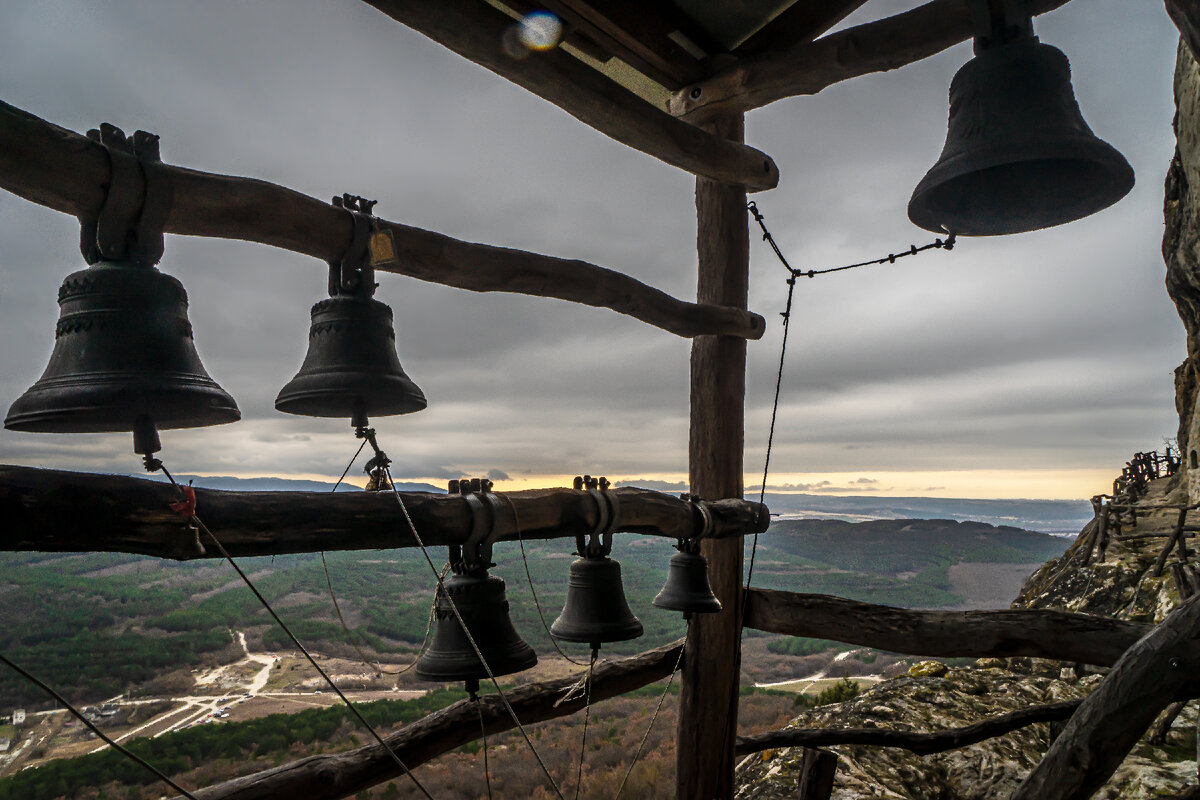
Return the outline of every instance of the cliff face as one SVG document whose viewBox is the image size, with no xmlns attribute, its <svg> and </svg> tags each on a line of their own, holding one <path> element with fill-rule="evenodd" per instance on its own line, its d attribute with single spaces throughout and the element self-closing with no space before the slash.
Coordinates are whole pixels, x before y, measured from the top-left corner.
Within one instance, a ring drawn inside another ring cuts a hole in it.
<svg viewBox="0 0 1200 800">
<path fill-rule="evenodd" d="M 885 681 L 851 701 L 807 711 L 791 723 L 798 727 L 880 727 L 929 731 L 960 726 L 1031 705 L 1084 696 L 1102 680 L 1102 671 L 1079 665 L 1030 659 L 988 659 L 958 669 L 927 661 L 915 664 L 906 676 Z M 1176 372 L 1176 404 L 1179 415 L 1178 441 L 1184 465 L 1175 477 L 1154 481 L 1142 504 L 1200 502 L 1200 240 L 1200 69 L 1190 50 L 1181 44 L 1175 76 L 1177 150 L 1166 177 L 1164 255 L 1167 268 L 1166 284 L 1186 329 L 1188 357 Z M 1035 725 L 1002 737 L 943 754 L 920 757 L 903 750 L 862 747 L 835 747 L 839 760 L 834 800 L 977 800 L 1009 796 L 1050 747 L 1048 725 Z M 1114 540 L 1103 562 L 1084 565 L 1087 536 L 1083 537 L 1060 558 L 1049 562 L 1030 577 L 1012 607 L 1050 608 L 1158 623 L 1180 599 L 1169 572 L 1158 578 L 1150 574 L 1164 539 Z M 1163 745 L 1153 746 L 1144 738 L 1095 798 L 1137 800 L 1167 796 L 1197 783 L 1197 703 L 1192 702 L 1176 720 Z M 787 748 L 749 756 L 739 766 L 739 799 L 795 798 L 801 750 Z M 1149 510 L 1139 515 L 1136 533 L 1171 530 L 1176 512 Z"/>
</svg>

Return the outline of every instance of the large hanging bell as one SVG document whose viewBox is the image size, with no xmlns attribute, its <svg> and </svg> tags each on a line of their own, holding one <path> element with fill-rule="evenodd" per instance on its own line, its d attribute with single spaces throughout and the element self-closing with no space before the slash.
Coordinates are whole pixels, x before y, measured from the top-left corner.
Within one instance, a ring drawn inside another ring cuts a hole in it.
<svg viewBox="0 0 1200 800">
<path fill-rule="evenodd" d="M 667 580 L 662 589 L 652 601 L 653 605 L 660 608 L 688 613 L 715 613 L 722 610 L 722 605 L 712 591 L 708 578 L 707 562 L 703 555 L 681 548 L 670 560 Z"/>
<path fill-rule="evenodd" d="M 623 641 L 639 637 L 643 632 L 643 626 L 629 608 L 623 588 L 619 562 L 607 557 L 581 557 L 570 565 L 568 587 L 563 610 L 550 628 L 550 633 L 557 638 L 567 641 L 589 643 L 595 650 L 601 643 Z"/>
<path fill-rule="evenodd" d="M 341 294 L 318 302 L 312 307 L 308 351 L 298 373 L 278 394 L 274 407 L 286 413 L 319 417 L 354 417 L 357 413 L 372 417 L 408 413 L 425 409 L 427 402 L 423 393 L 404 371 L 397 355 L 392 311 L 387 305 L 370 297 L 356 294 Z"/>
<path fill-rule="evenodd" d="M 487 677 L 487 672 L 455 616 L 451 604 L 452 600 L 493 675 L 498 676 L 507 675 L 533 667 L 537 662 L 537 655 L 517 633 L 510 619 L 503 579 L 484 574 L 454 574 L 443 582 L 436 596 L 434 637 L 429 649 L 417 660 L 416 675 L 424 680 L 444 682 L 477 680 Z"/>
<path fill-rule="evenodd" d="M 207 374 L 197 354 L 187 313 L 187 294 L 179 281 L 147 264 L 105 260 L 68 276 L 59 290 L 60 319 L 57 324 L 53 351 L 43 376 L 12 405 L 3 425 L 10 430 L 42 432 L 110 432 L 134 430 L 136 420 L 148 420 L 160 429 L 207 426 L 237 421 L 241 415 L 233 399 Z"/>
<path fill-rule="evenodd" d="M 1134 172 L 1124 157 L 1108 143 L 1096 137 L 1082 117 L 1070 80 L 1070 67 L 1065 54 L 1027 34 L 1013 41 L 984 48 L 957 72 L 951 85 L 948 134 L 941 156 L 916 187 L 908 207 L 909 218 L 915 224 L 930 231 L 979 236 L 1017 233 L 1045 228 L 1080 219 L 1118 202 L 1134 185 Z"/>
</svg>

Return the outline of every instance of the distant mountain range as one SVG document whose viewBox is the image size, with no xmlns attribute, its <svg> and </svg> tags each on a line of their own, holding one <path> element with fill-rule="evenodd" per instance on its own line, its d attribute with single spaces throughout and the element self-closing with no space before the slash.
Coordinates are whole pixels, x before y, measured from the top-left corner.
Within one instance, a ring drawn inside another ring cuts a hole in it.
<svg viewBox="0 0 1200 800">
<path fill-rule="evenodd" d="M 1090 504 L 1084 500 L 975 499 L 914 497 L 835 496 L 785 493 L 767 493 L 764 500 L 777 519 L 823 518 L 855 522 L 882 519 L 946 519 L 960 521 L 976 521 L 1062 535 L 1075 535 L 1092 517 Z M 334 482 L 272 478 L 237 478 L 233 477 L 181 475 L 175 477 L 182 482 L 192 480 L 195 486 L 211 489 L 239 491 L 331 491 Z M 417 482 L 398 482 L 400 491 L 444 493 L 446 488 Z M 343 484 L 337 491 L 360 491 L 356 486 Z"/>
</svg>

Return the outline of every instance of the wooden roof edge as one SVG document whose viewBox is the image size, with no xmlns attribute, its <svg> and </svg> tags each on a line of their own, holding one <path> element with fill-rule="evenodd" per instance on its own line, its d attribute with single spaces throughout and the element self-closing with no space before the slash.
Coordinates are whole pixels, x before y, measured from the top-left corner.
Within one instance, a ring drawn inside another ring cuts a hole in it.
<svg viewBox="0 0 1200 800">
<path fill-rule="evenodd" d="M 391 18 L 419 32 L 465 58 L 551 102 L 585 124 L 619 142 L 693 174 L 756 191 L 774 188 L 779 180 L 778 168 L 769 156 L 749 146 L 725 140 L 683 120 L 677 119 L 560 48 L 532 53 L 522 60 L 508 55 L 501 46 L 505 33 L 514 23 L 508 15 L 484 1 L 431 3 L 414 0 L 363 0 Z"/>
<path fill-rule="evenodd" d="M 934 55 L 972 37 L 972 29 L 967 0 L 934 0 L 917 8 L 880 20 L 855 26 L 789 49 L 747 57 L 708 78 L 675 91 L 668 102 L 670 113 L 698 123 L 721 111 L 748 111 L 788 97 L 816 94 L 834 84 L 867 74 L 899 68 Z M 1030 13 L 1037 15 L 1056 9 L 1070 0 L 1027 0 Z"/>
<path fill-rule="evenodd" d="M 377 227 L 391 231 L 399 259 L 375 268 L 439 284 L 480 292 L 498 291 L 554 298 L 609 309 L 683 337 L 726 335 L 758 340 L 766 330 L 762 316 L 739 308 L 683 301 L 617 271 L 586 262 L 459 240 L 442 234 L 378 218 Z M 353 236 L 350 215 L 326 202 L 262 180 L 203 172 L 164 164 L 173 185 L 173 203 L 164 229 L 169 233 L 253 241 L 331 261 L 341 257 Z M 28 200 L 76 217 L 96 217 L 102 205 L 111 167 L 102 145 L 0 101 L 0 187 Z"/>
</svg>

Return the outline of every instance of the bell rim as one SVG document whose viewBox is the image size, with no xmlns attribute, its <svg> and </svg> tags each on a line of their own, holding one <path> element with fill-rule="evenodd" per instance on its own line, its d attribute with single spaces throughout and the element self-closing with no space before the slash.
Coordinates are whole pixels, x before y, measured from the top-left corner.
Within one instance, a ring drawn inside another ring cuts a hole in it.
<svg viewBox="0 0 1200 800">
<path fill-rule="evenodd" d="M 907 209 L 909 219 L 914 225 L 935 233 L 952 233 L 965 236 L 985 236 L 1021 233 L 1053 227 L 1082 219 L 1115 205 L 1132 191 L 1136 180 L 1133 168 L 1117 148 L 1095 136 L 1089 139 L 1064 139 L 1039 142 L 1040 152 L 1035 157 L 1027 143 L 994 145 L 963 152 L 934 165 L 914 188 Z M 1070 163 L 1102 168 L 1104 181 L 1100 191 L 1085 195 L 1056 221 L 1046 223 L 1032 222 L 1028 225 L 965 225 L 956 230 L 943 227 L 941 220 L 945 218 L 936 212 L 931 201 L 934 190 L 943 190 L 950 184 L 975 172 L 967 162 L 968 155 L 976 159 L 981 152 L 985 153 L 991 165 L 988 169 L 1044 162 Z"/>
</svg>

